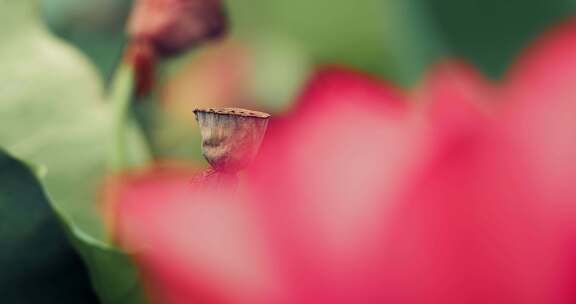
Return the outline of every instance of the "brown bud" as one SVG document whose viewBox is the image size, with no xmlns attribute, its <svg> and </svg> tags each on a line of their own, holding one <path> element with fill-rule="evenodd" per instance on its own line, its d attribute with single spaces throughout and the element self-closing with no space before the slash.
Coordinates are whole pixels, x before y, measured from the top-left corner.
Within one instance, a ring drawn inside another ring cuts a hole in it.
<svg viewBox="0 0 576 304">
<path fill-rule="evenodd" d="M 176 54 L 207 40 L 220 37 L 226 32 L 228 20 L 221 0 L 136 0 L 128 24 L 128 33 L 132 40 L 143 40 L 150 41 L 158 54 L 166 56 Z"/>
<path fill-rule="evenodd" d="M 202 145 L 203 154 L 210 164 L 216 171 L 230 173 L 235 173 L 244 168 L 255 158 L 265 133 L 270 115 L 265 113 L 235 108 L 225 108 L 223 109 L 198 109 L 194 110 L 200 129 L 203 140 Z"/>
</svg>

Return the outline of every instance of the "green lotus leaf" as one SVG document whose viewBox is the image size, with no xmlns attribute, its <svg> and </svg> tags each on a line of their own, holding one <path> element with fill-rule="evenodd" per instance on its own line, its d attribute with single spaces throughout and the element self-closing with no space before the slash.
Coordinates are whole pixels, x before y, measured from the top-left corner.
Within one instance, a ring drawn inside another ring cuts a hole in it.
<svg viewBox="0 0 576 304">
<path fill-rule="evenodd" d="M 73 304 L 80 303 L 98 303 L 96 296 L 91 287 L 87 271 L 83 262 L 72 246 L 57 215 L 51 207 L 33 170 L 29 167 L 0 150 L 0 291 L 0 304 L 51 303 Z"/>
<path fill-rule="evenodd" d="M 46 170 L 42 181 L 52 205 L 61 216 L 76 246 L 89 267 L 93 284 L 104 303 L 140 303 L 141 299 L 136 271 L 129 258 L 108 243 L 97 205 L 98 188 L 109 167 L 110 151 L 114 151 L 115 139 L 113 135 L 118 132 L 117 113 L 117 108 L 106 102 L 101 83 L 94 68 L 75 50 L 52 36 L 38 18 L 36 0 L 0 0 L 0 19 L 3 25 L 0 30 L 0 145 L 12 154 L 37 164 Z M 138 163 L 146 158 L 136 129 L 130 126 L 124 137 L 132 163 Z"/>
</svg>

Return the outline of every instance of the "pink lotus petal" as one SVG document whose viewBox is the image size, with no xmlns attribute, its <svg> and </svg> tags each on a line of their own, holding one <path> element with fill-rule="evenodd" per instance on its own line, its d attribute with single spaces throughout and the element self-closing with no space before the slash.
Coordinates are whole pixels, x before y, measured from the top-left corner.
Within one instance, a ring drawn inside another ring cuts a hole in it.
<svg viewBox="0 0 576 304">
<path fill-rule="evenodd" d="M 382 82 L 347 68 L 329 67 L 320 70 L 303 93 L 293 113 L 272 123 L 272 129 L 254 166 L 245 173 L 242 190 L 220 189 L 217 193 L 177 187 L 168 178 L 152 178 L 152 183 L 134 187 L 129 196 L 120 196 L 120 232 L 133 248 L 140 248 L 137 255 L 155 303 L 334 303 L 386 303 L 419 304 L 446 303 L 566 304 L 575 302 L 576 191 L 572 184 L 576 177 L 576 92 L 573 88 L 576 78 L 576 30 L 572 20 L 538 42 L 524 55 L 503 85 L 490 84 L 466 64 L 451 60 L 434 67 L 414 94 L 420 105 L 410 104 L 407 95 Z"/>
</svg>

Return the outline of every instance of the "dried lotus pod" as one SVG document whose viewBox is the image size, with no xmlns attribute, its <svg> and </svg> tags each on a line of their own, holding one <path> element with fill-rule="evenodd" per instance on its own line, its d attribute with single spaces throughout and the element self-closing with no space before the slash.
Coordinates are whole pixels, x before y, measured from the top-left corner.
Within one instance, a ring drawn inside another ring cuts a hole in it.
<svg viewBox="0 0 576 304">
<path fill-rule="evenodd" d="M 265 113 L 236 108 L 224 108 L 222 109 L 198 109 L 194 110 L 200 129 L 202 137 L 202 147 L 203 153 L 206 159 L 217 172 L 228 173 L 234 174 L 246 167 L 255 157 L 258 151 L 266 131 L 268 122 L 270 115 Z"/>
</svg>

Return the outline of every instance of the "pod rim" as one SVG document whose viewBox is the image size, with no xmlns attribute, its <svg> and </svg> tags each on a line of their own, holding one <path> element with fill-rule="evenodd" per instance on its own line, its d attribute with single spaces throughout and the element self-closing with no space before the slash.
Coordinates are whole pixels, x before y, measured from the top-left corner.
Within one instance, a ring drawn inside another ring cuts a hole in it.
<svg viewBox="0 0 576 304">
<path fill-rule="evenodd" d="M 226 108 L 197 108 L 192 111 L 196 114 L 199 113 L 208 113 L 224 115 L 238 116 L 263 119 L 268 119 L 270 116 L 270 114 L 258 111 L 249 110 L 241 108 L 228 107 Z"/>
</svg>

